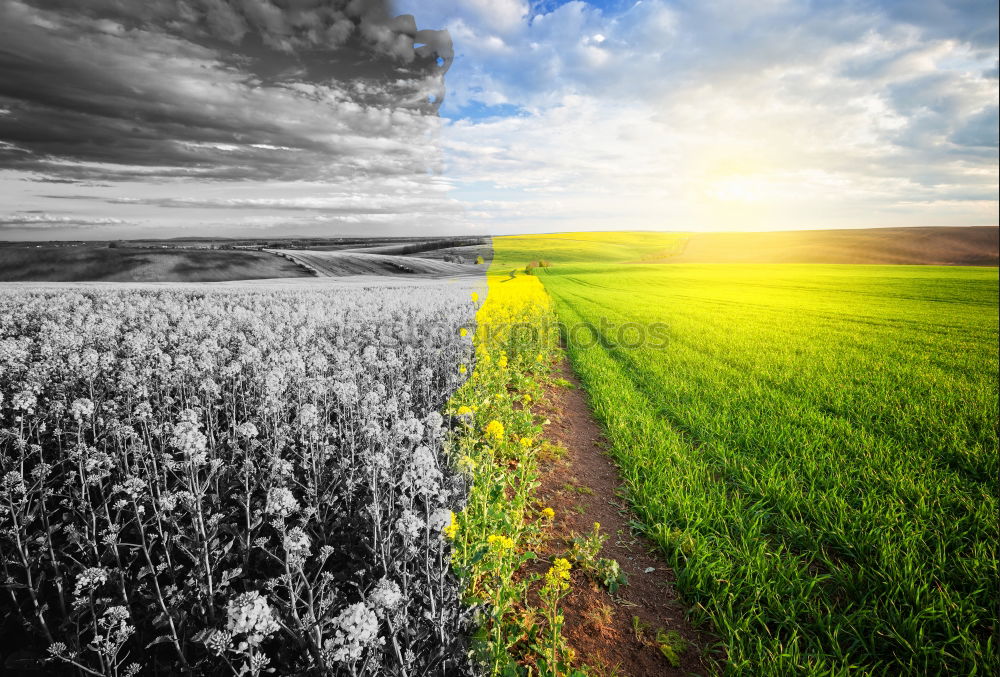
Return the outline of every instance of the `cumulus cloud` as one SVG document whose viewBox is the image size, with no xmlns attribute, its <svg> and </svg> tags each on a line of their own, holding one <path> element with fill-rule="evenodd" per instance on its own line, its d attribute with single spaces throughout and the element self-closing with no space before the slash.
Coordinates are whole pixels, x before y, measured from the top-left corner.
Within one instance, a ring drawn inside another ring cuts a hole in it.
<svg viewBox="0 0 1000 677">
<path fill-rule="evenodd" d="M 418 32 L 412 17 L 391 18 L 385 3 L 302 1 L 285 10 L 267 0 L 123 3 L 109 0 L 85 3 L 50 0 L 9 0 L 0 9 L 0 104 L 6 112 L 0 119 L 0 166 L 60 175 L 93 177 L 103 168 L 79 164 L 85 162 L 107 165 L 105 179 L 114 180 L 137 174 L 167 177 L 188 175 L 204 179 L 335 177 L 360 171 L 394 174 L 426 171 L 433 151 L 425 140 L 434 127 L 434 104 L 427 99 L 440 94 L 443 67 L 432 60 L 448 46 L 438 38 L 440 49 L 419 55 L 413 44 Z"/>
<path fill-rule="evenodd" d="M 0 194 L 18 196 L 2 205 L 6 211 L 107 211 L 113 217 L 167 228 L 282 229 L 304 221 L 317 233 L 325 226 L 410 230 L 437 206 L 436 228 L 447 232 L 543 230 L 604 227 L 681 229 L 965 225 L 997 223 L 997 5 L 985 0 L 906 2 L 891 0 L 465 0 L 151 0 L 143 3 L 118 0 L 8 0 L 0 4 Z"/>
<path fill-rule="evenodd" d="M 795 0 L 749 3 L 724 0 L 533 3 L 517 25 L 502 28 L 468 9 L 452 14 L 447 0 L 420 0 L 422 15 L 447 27 L 455 38 L 458 57 L 449 76 L 449 97 L 442 111 L 452 121 L 444 131 L 449 176 L 460 177 L 459 195 L 504 203 L 490 220 L 514 230 L 532 229 L 532 218 L 571 223 L 574 227 L 713 228 L 765 228 L 996 224 L 997 164 L 996 3 L 973 1 L 964 3 L 814 2 Z"/>
<path fill-rule="evenodd" d="M 444 76 L 454 56 L 447 31 L 419 29 L 413 16 L 395 14 L 389 0 L 152 0 L 134 3 L 117 0 L 6 0 L 0 4 L 0 173 L 47 183 L 114 184 L 126 195 L 157 193 L 149 187 L 171 183 L 177 200 L 193 185 L 254 184 L 258 189 L 281 182 L 305 181 L 336 184 L 363 177 L 374 181 L 407 178 L 415 197 L 437 194 L 427 184 L 442 166 L 435 136 L 440 125 L 437 112 L 444 98 Z M 22 185 L 18 201 L 45 202 Z"/>
</svg>

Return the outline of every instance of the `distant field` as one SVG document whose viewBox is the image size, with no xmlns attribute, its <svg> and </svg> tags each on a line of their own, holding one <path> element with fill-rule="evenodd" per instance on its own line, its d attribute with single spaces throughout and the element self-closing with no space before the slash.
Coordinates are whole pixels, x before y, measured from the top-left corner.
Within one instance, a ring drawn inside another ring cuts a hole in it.
<svg viewBox="0 0 1000 677">
<path fill-rule="evenodd" d="M 382 254 L 354 251 L 324 251 L 283 249 L 274 251 L 281 255 L 302 263 L 325 276 L 378 275 L 424 275 L 437 277 L 462 275 L 483 274 L 486 269 L 485 265 L 451 263 L 439 259 L 423 258 L 416 254 L 411 256 Z"/>
<path fill-rule="evenodd" d="M 200 282 L 297 277 L 307 276 L 308 272 L 294 263 L 269 253 L 238 250 L 113 248 L 105 246 L 80 245 L 76 246 L 0 246 L 0 282 L 27 281 L 68 282 L 74 281 L 157 282 Z"/>
<path fill-rule="evenodd" d="M 109 247 L 109 243 L 69 243 L 37 245 L 19 243 L 0 243 L 0 281 L 72 282 L 81 281 L 180 282 L 207 282 L 298 277 L 310 275 L 309 268 L 324 276 L 418 275 L 434 277 L 474 274 L 483 274 L 492 257 L 492 247 L 488 238 L 333 238 L 325 240 L 305 241 L 295 239 L 270 242 L 277 245 L 262 251 L 250 248 L 224 248 L 238 246 L 228 241 L 181 242 L 163 241 L 157 246 L 147 242 Z M 476 265 L 477 257 L 482 257 L 483 264 Z M 208 243 L 219 248 L 209 250 Z M 240 242 L 241 247 L 254 246 Z"/>
<path fill-rule="evenodd" d="M 996 266 L 1000 257 L 1000 229 L 993 227 L 942 227 L 938 228 L 897 228 L 757 233 L 704 233 L 691 235 L 675 255 L 668 255 L 663 261 L 678 263 L 818 263 L 841 264 L 898 264 Z"/>
<path fill-rule="evenodd" d="M 315 247 L 308 247 L 308 249 L 341 251 L 350 251 L 377 254 L 415 256 L 425 258 L 440 258 L 446 255 L 472 255 L 473 262 L 477 254 L 484 255 L 491 253 L 490 238 L 428 238 L 423 240 L 410 240 L 402 242 L 371 239 L 361 243 Z M 302 247 L 286 247 L 298 249 Z"/>
<path fill-rule="evenodd" d="M 490 263 L 493 255 L 492 246 L 489 243 L 485 244 L 449 247 L 420 252 L 418 255 L 420 258 L 431 259 L 443 259 L 446 257 L 459 257 L 465 262 L 470 263 L 474 263 L 478 257 L 482 257 L 485 263 Z"/>
<path fill-rule="evenodd" d="M 732 673 L 749 675 L 988 674 L 1000 658 L 996 644 L 998 508 L 998 269 L 924 266 L 633 264 L 677 244 L 681 235 L 635 233 L 496 238 L 495 269 L 522 268 L 527 261 L 549 259 L 553 267 L 537 270 L 569 332 L 568 351 L 605 431 L 644 530 L 660 545 L 677 571 L 678 586 L 695 615 L 709 621 L 724 641 Z"/>
<path fill-rule="evenodd" d="M 594 261 L 624 261 L 650 263 L 797 263 L 997 266 L 1000 261 L 1000 229 L 993 227 L 933 227 L 811 231 L 716 233 L 667 233 L 645 232 L 623 233 L 566 233 L 537 236 L 545 239 L 545 256 L 554 260 L 574 260 L 581 254 Z M 590 245 L 595 242 L 602 242 L 600 250 Z"/>
</svg>

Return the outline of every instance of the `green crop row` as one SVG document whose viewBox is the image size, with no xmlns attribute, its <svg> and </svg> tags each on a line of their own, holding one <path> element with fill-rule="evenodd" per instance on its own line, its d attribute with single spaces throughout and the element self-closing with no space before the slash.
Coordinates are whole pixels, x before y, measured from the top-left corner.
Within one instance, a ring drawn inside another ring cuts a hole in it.
<svg viewBox="0 0 1000 677">
<path fill-rule="evenodd" d="M 591 251 L 608 252 L 596 240 L 560 241 L 553 257 L 544 238 L 496 239 L 496 268 L 546 256 L 557 263 L 539 272 L 562 324 L 570 359 L 606 432 L 642 527 L 659 545 L 677 572 L 678 586 L 696 618 L 710 624 L 725 645 L 727 673 L 752 675 L 927 674 L 991 674 L 999 660 L 996 642 L 998 509 L 997 388 L 997 270 L 946 267 L 633 265 L 586 262 Z"/>
</svg>

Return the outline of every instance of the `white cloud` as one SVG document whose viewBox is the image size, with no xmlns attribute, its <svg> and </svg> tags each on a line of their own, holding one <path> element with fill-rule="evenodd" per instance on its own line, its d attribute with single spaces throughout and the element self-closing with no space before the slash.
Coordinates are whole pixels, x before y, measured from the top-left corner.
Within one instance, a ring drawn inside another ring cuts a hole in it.
<svg viewBox="0 0 1000 677">
<path fill-rule="evenodd" d="M 979 40 L 979 26 L 995 22 L 996 9 L 984 5 L 962 13 L 938 4 L 936 11 L 906 13 L 869 3 L 807 3 L 793 0 L 757 3 L 641 1 L 610 14 L 583 2 L 570 2 L 525 18 L 502 33 L 467 13 L 439 19 L 451 27 L 458 57 L 449 75 L 445 114 L 455 120 L 442 131 L 448 175 L 457 179 L 458 194 L 478 204 L 474 212 L 513 229 L 552 229 L 554 222 L 582 228 L 611 227 L 699 229 L 991 224 L 997 222 L 996 45 Z M 472 104 L 495 106 L 502 103 L 517 107 L 519 112 L 478 113 Z M 428 0 L 431 12 L 447 3 Z"/>
</svg>

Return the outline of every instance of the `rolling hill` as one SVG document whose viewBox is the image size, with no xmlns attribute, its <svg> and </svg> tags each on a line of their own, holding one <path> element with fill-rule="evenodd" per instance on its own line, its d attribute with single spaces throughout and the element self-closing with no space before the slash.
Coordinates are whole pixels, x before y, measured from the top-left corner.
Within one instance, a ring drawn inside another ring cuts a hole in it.
<svg viewBox="0 0 1000 677">
<path fill-rule="evenodd" d="M 887 264 L 992 266 L 998 265 L 1000 245 L 1000 228 L 986 226 L 982 227 L 933 227 L 881 228 L 850 230 L 813 230 L 774 232 L 719 232 L 690 234 L 675 250 L 642 262 L 689 263 L 805 263 L 828 264 Z"/>
</svg>

